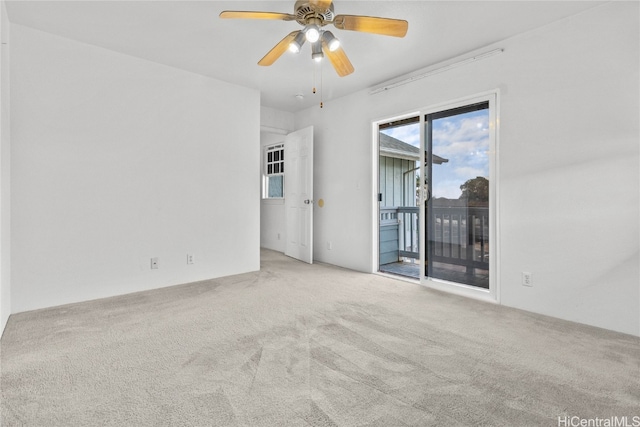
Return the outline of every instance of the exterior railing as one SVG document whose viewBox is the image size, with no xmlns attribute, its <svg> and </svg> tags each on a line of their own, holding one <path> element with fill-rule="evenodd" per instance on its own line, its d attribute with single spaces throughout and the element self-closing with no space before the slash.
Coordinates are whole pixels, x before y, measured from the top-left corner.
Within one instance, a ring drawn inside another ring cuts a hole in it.
<svg viewBox="0 0 640 427">
<path fill-rule="evenodd" d="M 488 269 L 489 257 L 489 209 L 484 207 L 433 207 L 430 217 L 430 223 L 427 229 L 427 234 L 429 241 L 427 257 L 431 257 L 433 261 L 465 266 L 469 268 L 477 268 Z M 419 259 L 419 231 L 419 207 L 385 207 L 380 209 L 381 245 L 381 264 L 384 264 L 382 254 L 382 233 L 385 228 L 385 260 L 398 259 L 388 262 L 396 262 L 403 258 Z M 397 255 L 391 254 L 397 250 Z"/>
<path fill-rule="evenodd" d="M 432 220 L 429 239 L 431 244 L 431 254 L 433 261 L 442 262 L 476 268 L 488 269 L 489 257 L 489 209 L 484 207 L 433 207 Z"/>
<path fill-rule="evenodd" d="M 419 225 L 419 207 L 398 207 L 397 212 L 399 227 L 399 257 L 418 259 L 420 258 L 419 249 L 419 237 L 420 233 Z"/>
</svg>

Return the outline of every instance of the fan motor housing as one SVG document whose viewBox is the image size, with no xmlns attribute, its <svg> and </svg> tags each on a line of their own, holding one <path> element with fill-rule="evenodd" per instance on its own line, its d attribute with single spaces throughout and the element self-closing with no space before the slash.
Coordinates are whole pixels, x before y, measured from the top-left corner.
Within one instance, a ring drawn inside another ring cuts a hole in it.
<svg viewBox="0 0 640 427">
<path fill-rule="evenodd" d="M 321 18 L 321 26 L 325 25 L 329 22 L 332 22 L 334 18 L 334 10 L 333 3 L 330 4 L 330 7 L 324 10 L 320 10 L 314 5 L 308 2 L 308 0 L 297 0 L 294 6 L 294 9 L 296 17 L 296 21 L 303 26 L 307 24 L 311 18 Z"/>
</svg>

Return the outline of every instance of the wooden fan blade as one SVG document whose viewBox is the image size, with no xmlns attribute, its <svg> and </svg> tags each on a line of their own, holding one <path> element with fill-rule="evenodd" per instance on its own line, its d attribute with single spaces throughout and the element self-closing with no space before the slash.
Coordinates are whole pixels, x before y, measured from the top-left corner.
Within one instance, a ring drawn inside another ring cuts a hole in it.
<svg viewBox="0 0 640 427">
<path fill-rule="evenodd" d="M 290 43 L 294 40 L 296 36 L 300 31 L 300 30 L 291 32 L 291 33 L 286 36 L 264 56 L 258 63 L 259 65 L 264 66 L 269 66 L 273 64 L 282 54 L 288 50 Z"/>
<path fill-rule="evenodd" d="M 338 47 L 335 51 L 331 52 L 326 42 L 322 39 L 322 45 L 323 51 L 325 55 L 329 60 L 339 76 L 343 77 L 350 74 L 354 72 L 354 68 L 347 56 L 342 47 Z"/>
<path fill-rule="evenodd" d="M 336 28 L 341 29 L 371 33 L 399 37 L 404 37 L 408 29 L 408 22 L 404 20 L 366 16 L 346 15 L 337 15 L 334 19 L 333 24 Z"/>
<path fill-rule="evenodd" d="M 308 1 L 308 3 L 314 6 L 318 10 L 322 12 L 323 12 L 331 7 L 332 1 L 330 0 L 312 0 Z"/>
<path fill-rule="evenodd" d="M 220 13 L 219 17 L 225 19 L 253 19 L 276 20 L 282 20 L 286 21 L 295 20 L 296 16 L 291 14 L 271 12 L 243 11 L 224 11 Z"/>
</svg>

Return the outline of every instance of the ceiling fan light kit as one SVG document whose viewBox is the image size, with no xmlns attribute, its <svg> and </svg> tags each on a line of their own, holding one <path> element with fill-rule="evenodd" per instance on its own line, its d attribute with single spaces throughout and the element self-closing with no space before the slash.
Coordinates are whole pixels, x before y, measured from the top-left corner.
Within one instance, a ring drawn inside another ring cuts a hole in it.
<svg viewBox="0 0 640 427">
<path fill-rule="evenodd" d="M 303 45 L 306 40 L 305 34 L 302 32 L 298 32 L 294 39 L 289 45 L 289 50 L 294 53 L 299 53 L 301 50 Z"/>
<path fill-rule="evenodd" d="M 366 16 L 352 15 L 335 15 L 332 0 L 297 0 L 294 6 L 294 14 L 271 12 L 239 11 L 224 11 L 220 13 L 220 18 L 227 19 L 260 19 L 294 21 L 303 26 L 302 30 L 292 32 L 286 36 L 257 63 L 262 66 L 271 66 L 287 49 L 295 53 L 300 52 L 305 41 L 309 41 L 312 46 L 312 57 L 315 61 L 319 61 L 327 57 L 338 75 L 342 77 L 353 73 L 354 68 L 342 48 L 339 40 L 331 32 L 321 29 L 326 25 L 331 24 L 338 29 L 398 37 L 404 37 L 408 29 L 408 22 L 404 20 Z"/>
<path fill-rule="evenodd" d="M 316 41 L 312 46 L 312 59 L 316 61 L 316 62 L 320 62 L 323 58 L 324 56 L 322 50 L 322 46 L 321 42 Z"/>
<path fill-rule="evenodd" d="M 330 31 L 324 31 L 322 35 L 323 43 L 324 41 L 327 45 L 330 51 L 333 52 L 339 48 L 340 47 L 340 43 L 339 39 L 334 36 Z"/>
<path fill-rule="evenodd" d="M 307 41 L 311 43 L 314 43 L 318 41 L 320 37 L 320 29 L 318 25 L 314 24 L 308 24 L 304 29 L 305 36 Z"/>
</svg>

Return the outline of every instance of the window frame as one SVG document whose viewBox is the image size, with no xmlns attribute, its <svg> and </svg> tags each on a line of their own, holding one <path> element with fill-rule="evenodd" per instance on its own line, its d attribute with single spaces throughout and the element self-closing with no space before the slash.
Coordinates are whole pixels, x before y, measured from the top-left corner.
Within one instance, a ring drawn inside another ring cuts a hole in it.
<svg viewBox="0 0 640 427">
<path fill-rule="evenodd" d="M 262 168 L 262 200 L 284 200 L 285 190 L 285 180 L 284 163 L 285 145 L 283 141 L 278 143 L 264 146 Z M 278 197 L 269 195 L 269 177 L 282 176 L 282 196 Z M 268 154 L 275 153 L 271 158 Z M 274 171 L 278 169 L 278 173 Z"/>
</svg>

